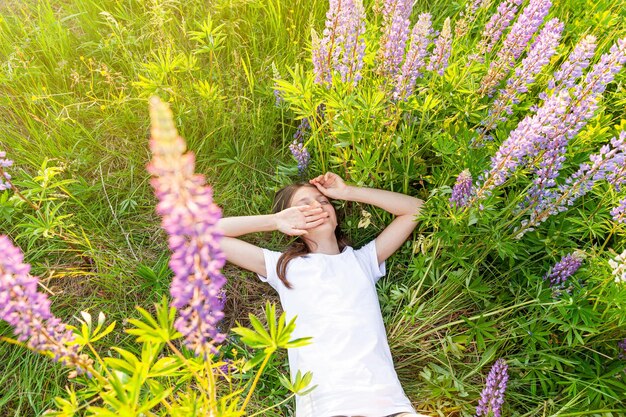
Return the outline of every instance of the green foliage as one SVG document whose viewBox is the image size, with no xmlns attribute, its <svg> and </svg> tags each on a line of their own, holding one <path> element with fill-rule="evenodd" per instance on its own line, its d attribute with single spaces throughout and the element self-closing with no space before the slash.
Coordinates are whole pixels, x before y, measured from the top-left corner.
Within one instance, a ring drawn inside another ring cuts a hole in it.
<svg viewBox="0 0 626 417">
<path fill-rule="evenodd" d="M 115 326 L 115 321 L 104 328 L 105 316 L 100 312 L 95 329 L 90 314 L 83 311 L 80 330 L 75 329 L 76 343 L 82 346 L 87 346 L 97 359 L 97 364 L 88 371 L 90 375 L 79 376 L 80 388 L 76 390 L 67 388 L 65 396 L 55 398 L 56 409 L 46 414 L 59 417 L 78 416 L 197 416 L 210 414 L 215 416 L 232 417 L 242 416 L 263 370 L 276 350 L 282 348 L 293 348 L 305 345 L 309 338 L 290 340 L 295 324 L 295 319 L 285 326 L 285 312 L 276 320 L 275 306 L 267 302 L 266 308 L 267 330 L 255 316 L 249 316 L 255 330 L 240 326 L 235 331 L 242 336 L 241 341 L 254 349 L 259 349 L 260 356 L 264 361 L 254 378 L 243 378 L 259 363 L 253 359 L 244 364 L 229 364 L 223 360 L 221 353 L 204 358 L 195 356 L 173 343 L 183 336 L 174 329 L 176 310 L 168 305 L 168 300 L 164 297 L 156 307 L 156 317 L 141 307 L 136 307 L 142 318 L 127 320 L 132 327 L 125 329 L 126 333 L 135 336 L 140 350 L 134 351 L 110 345 L 108 351 L 116 356 L 100 356 L 93 344 L 111 332 Z M 302 374 L 298 372 L 293 382 L 281 374 L 280 381 L 293 395 L 310 391 L 311 373 Z"/>
</svg>

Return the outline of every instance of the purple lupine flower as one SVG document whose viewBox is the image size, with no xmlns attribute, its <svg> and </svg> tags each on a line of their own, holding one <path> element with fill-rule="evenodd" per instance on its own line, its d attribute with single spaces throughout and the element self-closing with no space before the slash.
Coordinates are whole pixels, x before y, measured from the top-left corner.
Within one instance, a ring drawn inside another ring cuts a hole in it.
<svg viewBox="0 0 626 417">
<path fill-rule="evenodd" d="M 452 39 L 450 24 L 450 17 L 445 19 L 442 30 L 439 36 L 435 41 L 435 46 L 430 59 L 427 69 L 430 71 L 436 72 L 438 75 L 443 76 L 444 72 L 448 65 L 448 62 L 451 51 Z"/>
<path fill-rule="evenodd" d="M 560 287 L 564 285 L 568 278 L 576 272 L 580 267 L 584 259 L 584 254 L 581 252 L 573 252 L 562 257 L 560 261 L 553 266 L 550 272 L 545 275 L 543 279 L 549 281 L 551 287 Z"/>
<path fill-rule="evenodd" d="M 162 226 L 168 235 L 168 242 L 172 255 L 169 265 L 174 274 L 170 290 L 172 305 L 178 310 L 179 316 L 175 322 L 176 329 L 184 336 L 186 345 L 197 355 L 205 356 L 216 351 L 215 344 L 222 342 L 226 336 L 217 329 L 217 322 L 223 318 L 223 299 L 219 296 L 225 280 L 220 271 L 226 261 L 219 245 L 221 234 L 215 225 L 221 216 L 221 209 L 213 203 L 212 190 L 205 182 L 204 176 L 194 173 L 195 159 L 193 152 L 186 152 L 186 143 L 178 134 L 174 125 L 172 113 L 168 105 L 153 97 L 150 101 L 151 131 L 150 150 L 154 156 L 146 168 L 152 176 L 151 184 L 159 201 L 156 210 L 162 217 Z"/>
<path fill-rule="evenodd" d="M 476 200 L 490 194 L 491 189 L 502 184 L 521 165 L 531 158 L 535 157 L 542 147 L 541 143 L 545 142 L 546 136 L 552 132 L 566 111 L 569 103 L 569 96 L 565 91 L 560 94 L 550 97 L 535 114 L 527 115 L 509 135 L 499 148 L 495 155 L 491 159 L 491 166 L 490 170 L 481 175 L 473 193 Z"/>
<path fill-rule="evenodd" d="M 281 91 L 277 89 L 277 81 L 281 79 L 280 73 L 279 72 L 274 62 L 272 62 L 272 67 L 274 82 L 274 88 L 273 92 L 275 97 L 275 104 L 277 107 L 284 103 L 284 100 L 281 94 Z"/>
<path fill-rule="evenodd" d="M 574 87 L 575 83 L 582 75 L 584 70 L 589 66 L 591 58 L 593 58 L 596 45 L 596 38 L 592 35 L 587 35 L 577 44 L 566 60 L 557 71 L 554 72 L 554 77 L 548 83 L 548 88 L 552 89 L 569 88 Z"/>
<path fill-rule="evenodd" d="M 504 0 L 498 7 L 496 13 L 493 14 L 483 30 L 481 40 L 477 46 L 477 53 L 470 56 L 470 59 L 477 60 L 482 62 L 484 58 L 484 54 L 491 52 L 491 51 L 500 38 L 503 32 L 509 25 L 511 21 L 515 16 L 519 7 L 523 0 Z"/>
<path fill-rule="evenodd" d="M 413 4 L 412 0 L 384 0 L 382 9 L 383 13 L 383 32 L 380 40 L 379 59 L 379 68 L 383 75 L 390 77 L 394 77 L 400 70 L 400 65 L 403 59 L 408 36 L 410 23 L 409 19 L 412 10 Z"/>
<path fill-rule="evenodd" d="M 571 139 L 580 130 L 593 115 L 598 106 L 598 102 L 607 85 L 612 82 L 615 76 L 621 69 L 626 61 L 626 38 L 621 38 L 610 49 L 608 53 L 602 55 L 600 59 L 586 75 L 584 81 L 575 86 L 573 90 L 573 95 L 575 100 L 568 115 L 566 121 L 570 128 L 568 135 Z"/>
<path fill-rule="evenodd" d="M 416 79 L 421 75 L 421 71 L 425 64 L 425 59 L 432 31 L 431 26 L 431 15 L 427 13 L 421 13 L 417 22 L 413 27 L 408 51 L 400 72 L 397 74 L 393 94 L 394 100 L 399 100 L 410 96 L 413 92 L 415 85 Z"/>
<path fill-rule="evenodd" d="M 363 65 L 363 60 L 365 49 L 365 41 L 363 36 L 365 33 L 365 10 L 361 0 L 357 1 L 345 1 L 345 6 L 342 11 L 342 15 L 346 17 L 343 24 L 343 32 L 342 55 L 341 62 L 337 64 L 336 68 L 341 75 L 343 82 L 351 82 L 355 87 L 362 77 L 361 72 Z"/>
<path fill-rule="evenodd" d="M 365 43 L 362 37 L 365 31 L 365 25 L 364 21 L 365 15 L 362 0 L 330 0 L 322 40 L 314 33 L 312 41 L 313 63 L 316 83 L 328 86 L 332 84 L 332 70 L 338 70 L 342 77 L 343 81 L 351 82 L 355 85 L 361 79 L 360 71 L 362 67 L 365 47 Z"/>
<path fill-rule="evenodd" d="M 596 182 L 603 179 L 615 171 L 617 166 L 626 163 L 626 131 L 621 131 L 618 138 L 612 138 L 610 145 L 602 146 L 599 153 L 590 156 L 591 165 L 587 163 L 581 164 L 576 172 L 566 179 L 564 184 L 559 186 L 540 204 L 535 205 L 530 213 L 530 218 L 521 222 L 521 228 L 517 236 L 521 237 L 525 232 L 533 230 L 535 226 L 543 222 L 551 215 L 561 212 L 566 211 L 568 207 L 573 205 L 574 201 L 591 190 Z"/>
<path fill-rule="evenodd" d="M 0 318 L 12 326 L 20 342 L 28 341 L 27 346 L 35 351 L 52 353 L 54 360 L 68 366 L 75 367 L 77 373 L 85 373 L 91 366 L 93 361 L 84 354 L 79 354 L 79 345 L 73 344 L 74 336 L 62 321 L 51 313 L 49 300 L 46 294 L 37 291 L 38 285 L 38 278 L 30 275 L 31 266 L 23 262 L 24 256 L 20 249 L 12 244 L 9 238 L 4 235 L 0 235 Z"/>
<path fill-rule="evenodd" d="M 623 224 L 626 224 L 626 198 L 620 200 L 617 206 L 611 210 L 610 214 L 611 214 L 615 222 Z"/>
<path fill-rule="evenodd" d="M 542 23 L 552 4 L 551 0 L 530 0 L 529 4 L 525 7 L 517 20 L 513 25 L 504 40 L 501 49 L 498 51 L 496 60 L 490 64 L 489 72 L 482 78 L 480 92 L 482 94 L 491 94 L 493 90 L 507 74 L 526 47 L 528 43 Z"/>
<path fill-rule="evenodd" d="M 449 200 L 451 207 L 465 207 L 469 199 L 472 189 L 472 176 L 469 169 L 464 169 L 458 176 L 456 180 L 455 184 L 453 188 L 451 197 Z"/>
<path fill-rule="evenodd" d="M 308 151 L 304 145 L 304 137 L 310 128 L 309 122 L 307 118 L 303 118 L 294 135 L 294 141 L 290 144 L 289 148 L 293 156 L 298 163 L 298 169 L 300 176 L 304 175 L 305 172 L 308 167 L 310 160 L 310 155 Z"/>
<path fill-rule="evenodd" d="M 526 93 L 528 90 L 527 86 L 531 84 L 535 81 L 535 76 L 549 63 L 551 58 L 556 51 L 564 25 L 559 20 L 555 18 L 546 23 L 544 27 L 538 35 L 529 52 L 526 58 L 523 59 L 521 65 L 515 69 L 514 74 L 507 80 L 507 84 L 505 88 L 500 90 L 500 94 L 489 111 L 487 119 L 482 122 L 485 132 L 490 130 L 499 122 L 508 119 L 504 114 L 512 114 L 512 105 L 519 103 L 518 94 Z"/>
<path fill-rule="evenodd" d="M 11 175 L 3 170 L 6 168 L 13 166 L 13 161 L 6 158 L 6 154 L 4 151 L 0 151 L 0 191 L 2 191 L 11 188 L 11 182 L 10 184 Z"/>
<path fill-rule="evenodd" d="M 491 411 L 495 417 L 501 417 L 501 407 L 504 402 L 504 395 L 508 379 L 508 366 L 503 359 L 498 359 L 492 367 L 488 375 L 485 388 L 483 390 L 476 411 L 476 416 L 488 416 Z"/>
<path fill-rule="evenodd" d="M 557 191 L 548 189 L 556 184 L 555 180 L 565 158 L 566 147 L 569 140 L 577 135 L 594 113 L 600 96 L 606 87 L 607 83 L 611 82 L 618 71 L 626 60 L 626 44 L 623 39 L 621 44 L 613 45 L 610 53 L 603 55 L 600 61 L 587 76 L 585 82 L 575 86 L 574 99 L 571 109 L 555 127 L 550 134 L 551 138 L 547 138 L 542 147 L 544 151 L 539 160 L 539 168 L 535 171 L 537 174 L 533 186 L 529 191 L 525 205 L 533 208 L 537 213 L 545 210 L 557 197 Z M 626 181 L 626 168 L 622 163 L 624 157 L 617 153 L 611 163 L 614 168 L 605 168 L 606 178 L 618 191 Z M 568 83 L 575 71 L 569 71 L 570 76 L 560 75 L 559 80 Z M 564 86 L 557 91 L 569 91 Z M 586 51 L 589 46 L 579 48 Z"/>
<path fill-rule="evenodd" d="M 626 359 L 626 339 L 624 339 L 624 340 L 618 343 L 618 348 L 621 350 L 618 356 L 619 359 Z"/>
<path fill-rule="evenodd" d="M 626 284 L 626 250 L 619 255 L 616 256 L 614 260 L 610 260 L 608 262 L 612 269 L 612 274 L 615 278 L 615 282 L 619 284 L 623 283 Z"/>
</svg>

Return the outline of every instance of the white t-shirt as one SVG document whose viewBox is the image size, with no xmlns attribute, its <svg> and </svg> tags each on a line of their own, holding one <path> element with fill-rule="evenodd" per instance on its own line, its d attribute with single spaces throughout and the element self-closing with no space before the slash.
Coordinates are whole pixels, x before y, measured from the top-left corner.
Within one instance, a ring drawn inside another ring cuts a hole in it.
<svg viewBox="0 0 626 417">
<path fill-rule="evenodd" d="M 392 360 L 376 291 L 375 284 L 385 273 L 385 263 L 378 264 L 374 240 L 357 250 L 348 246 L 338 255 L 310 254 L 292 259 L 287 265 L 286 276 L 293 288 L 288 290 L 277 276 L 276 265 L 281 253 L 263 248 L 267 277 L 259 276 L 261 280 L 269 283 L 278 293 L 288 321 L 297 316 L 293 338 L 313 337 L 311 345 L 287 350 L 292 380 L 299 369 L 303 373 L 311 371 L 313 375 L 311 386 L 318 385 L 312 392 L 304 396 L 296 395 L 296 417 L 317 417 L 350 416 L 380 417 L 402 412 L 416 413 L 398 381 Z"/>
</svg>

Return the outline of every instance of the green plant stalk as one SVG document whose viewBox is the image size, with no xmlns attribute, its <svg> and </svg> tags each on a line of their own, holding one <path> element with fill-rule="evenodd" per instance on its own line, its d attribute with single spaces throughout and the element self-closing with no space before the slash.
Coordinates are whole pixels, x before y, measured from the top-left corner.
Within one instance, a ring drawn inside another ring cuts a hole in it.
<svg viewBox="0 0 626 417">
<path fill-rule="evenodd" d="M 268 408 L 264 409 L 260 411 L 250 415 L 249 417 L 253 417 L 264 413 L 267 411 L 277 407 L 285 403 L 295 396 L 296 394 L 297 393 L 293 393 L 291 394 L 281 401 Z"/>
<path fill-rule="evenodd" d="M 272 353 L 267 353 L 255 377 L 248 393 L 240 410 L 241 413 L 243 413 L 247 405 L 251 398 L 253 392 L 264 369 L 272 355 Z"/>
</svg>

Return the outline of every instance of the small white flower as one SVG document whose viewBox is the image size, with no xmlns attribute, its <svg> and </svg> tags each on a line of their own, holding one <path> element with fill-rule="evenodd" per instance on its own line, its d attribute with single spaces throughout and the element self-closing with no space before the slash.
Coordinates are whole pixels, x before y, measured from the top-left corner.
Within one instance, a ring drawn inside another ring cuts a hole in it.
<svg viewBox="0 0 626 417">
<path fill-rule="evenodd" d="M 612 273 L 615 277 L 615 282 L 619 284 L 620 283 L 626 283 L 626 250 L 620 255 L 616 256 L 614 260 L 609 260 L 608 263 L 613 269 Z"/>
</svg>

